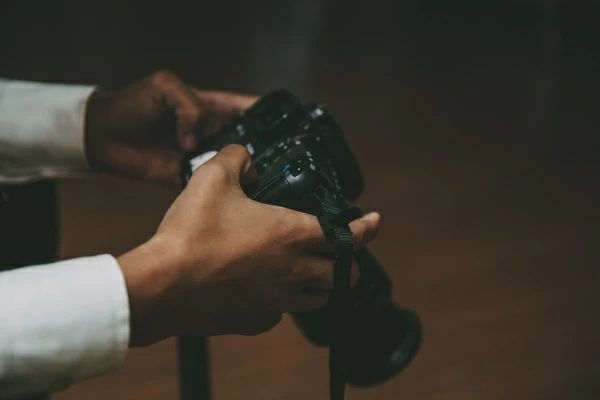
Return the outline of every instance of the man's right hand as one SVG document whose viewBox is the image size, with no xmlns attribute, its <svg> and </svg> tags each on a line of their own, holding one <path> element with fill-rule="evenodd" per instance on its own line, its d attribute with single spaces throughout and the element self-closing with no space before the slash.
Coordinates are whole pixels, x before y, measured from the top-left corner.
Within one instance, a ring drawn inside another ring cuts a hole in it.
<svg viewBox="0 0 600 400">
<path fill-rule="evenodd" d="M 154 237 L 145 244 L 118 258 L 128 287 L 131 315 L 131 346 L 147 345 L 171 336 L 186 334 L 209 336 L 227 334 L 257 334 L 276 326 L 284 312 L 307 311 L 322 307 L 326 303 L 333 278 L 333 264 L 332 259 L 317 255 L 332 251 L 323 234 L 316 217 L 284 208 L 258 203 L 245 196 L 239 182 L 253 173 L 251 158 L 244 146 L 229 145 L 194 173 L 188 185 L 168 211 Z M 350 224 L 357 248 L 375 238 L 381 220 L 378 214 L 372 213 Z M 358 274 L 353 270 L 354 281 Z"/>
</svg>

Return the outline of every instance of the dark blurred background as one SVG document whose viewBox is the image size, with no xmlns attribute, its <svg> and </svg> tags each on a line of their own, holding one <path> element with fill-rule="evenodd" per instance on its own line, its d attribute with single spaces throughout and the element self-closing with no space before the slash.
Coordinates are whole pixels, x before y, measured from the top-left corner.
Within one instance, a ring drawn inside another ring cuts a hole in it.
<svg viewBox="0 0 600 400">
<path fill-rule="evenodd" d="M 261 94 L 274 87 L 287 87 L 306 100 L 317 99 L 326 102 L 342 126 L 364 170 L 367 186 L 360 205 L 381 211 L 385 220 L 379 237 L 370 248 L 381 258 L 393 281 L 396 301 L 419 312 L 425 328 L 423 349 L 405 372 L 376 389 L 348 391 L 347 399 L 600 399 L 600 265 L 599 258 L 600 90 L 600 1 L 401 1 L 304 0 L 159 2 L 3 1 L 0 6 L 0 76 L 32 80 L 89 83 L 118 87 L 159 69 L 171 69 L 192 85 Z M 275 330 L 257 337 L 222 337 L 210 339 L 214 399 L 325 399 L 327 395 L 327 351 L 310 346 L 287 318 Z M 156 186 L 100 176 L 84 180 L 64 180 L 59 185 L 62 258 L 105 252 L 118 254 L 149 238 L 176 193 Z M 122 371 L 81 384 L 59 395 L 56 399 L 174 399 L 177 395 L 175 342 L 171 340 L 131 352 Z"/>
</svg>

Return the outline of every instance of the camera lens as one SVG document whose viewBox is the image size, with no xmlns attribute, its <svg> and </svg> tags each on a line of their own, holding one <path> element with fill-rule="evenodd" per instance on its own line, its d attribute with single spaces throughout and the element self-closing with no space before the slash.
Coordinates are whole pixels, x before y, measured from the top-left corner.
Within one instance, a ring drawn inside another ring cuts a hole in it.
<svg viewBox="0 0 600 400">
<path fill-rule="evenodd" d="M 358 387 L 366 387 L 376 385 L 389 379 L 406 367 L 415 356 L 420 346 L 421 338 L 421 324 L 416 314 L 408 309 L 396 307 L 391 301 L 391 285 L 389 279 L 374 257 L 364 248 L 354 254 L 360 269 L 360 278 L 351 292 L 350 317 L 347 335 L 348 384 Z M 327 346 L 329 342 L 329 315 L 327 307 L 311 312 L 293 314 L 294 320 L 309 341 L 318 346 Z"/>
<path fill-rule="evenodd" d="M 421 325 L 415 313 L 410 310 L 397 308 L 391 302 L 385 311 L 378 316 L 369 327 L 362 332 L 349 334 L 348 377 L 348 383 L 357 387 L 368 387 L 382 383 L 394 376 L 406 367 L 416 354 L 419 348 L 421 339 Z M 353 324 L 352 328 L 360 331 L 361 324 Z"/>
</svg>

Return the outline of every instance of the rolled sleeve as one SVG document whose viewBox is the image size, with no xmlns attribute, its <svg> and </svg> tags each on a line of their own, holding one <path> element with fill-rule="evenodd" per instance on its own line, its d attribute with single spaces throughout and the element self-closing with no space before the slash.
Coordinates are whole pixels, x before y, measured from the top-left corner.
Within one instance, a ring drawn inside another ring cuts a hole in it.
<svg viewBox="0 0 600 400">
<path fill-rule="evenodd" d="M 127 353 L 130 332 L 128 295 L 123 275 L 115 258 L 109 255 L 102 255 L 64 261 L 42 266 L 36 266 L 0 273 L 0 398 L 60 390 L 82 380 L 116 370 L 122 365 Z"/>
<path fill-rule="evenodd" d="M 93 86 L 41 83 L 0 79 L 0 182 L 11 183 L 25 182 L 34 180 L 79 175 L 90 171 L 85 154 L 84 131 L 86 103 L 94 88 Z"/>
</svg>

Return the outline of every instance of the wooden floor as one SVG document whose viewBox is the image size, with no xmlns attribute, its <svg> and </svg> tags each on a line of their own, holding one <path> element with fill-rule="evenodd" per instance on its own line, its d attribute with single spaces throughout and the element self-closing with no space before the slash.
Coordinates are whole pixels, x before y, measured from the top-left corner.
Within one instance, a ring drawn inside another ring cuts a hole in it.
<svg viewBox="0 0 600 400">
<path fill-rule="evenodd" d="M 553 2 L 488 2 L 470 1 L 459 7 L 440 6 L 430 2 L 378 1 L 366 2 L 340 1 L 256 2 L 170 2 L 159 7 L 120 4 L 95 8 L 73 0 L 32 8 L 24 5 L 5 6 L 0 32 L 1 75 L 31 79 L 93 82 L 118 86 L 159 68 L 170 68 L 194 85 L 261 93 L 276 85 L 290 88 L 308 100 L 317 98 L 326 102 L 342 124 L 365 172 L 367 189 L 360 203 L 366 209 L 378 209 L 385 217 L 380 236 L 371 247 L 384 264 L 394 283 L 394 301 L 417 310 L 425 327 L 422 351 L 405 372 L 375 389 L 349 389 L 347 399 L 481 400 L 600 399 L 600 274 L 599 211 L 600 44 L 595 17 L 599 11 L 583 0 L 556 7 Z M 275 330 L 257 337 L 222 337 L 210 339 L 213 399 L 326 399 L 327 395 L 327 352 L 310 346 L 286 318 Z M 161 188 L 104 177 L 60 182 L 62 257 L 125 251 L 150 236 L 176 193 Z M 87 399 L 177 399 L 175 341 L 131 351 L 122 371 L 83 383 L 55 397 L 60 400 Z"/>
</svg>

